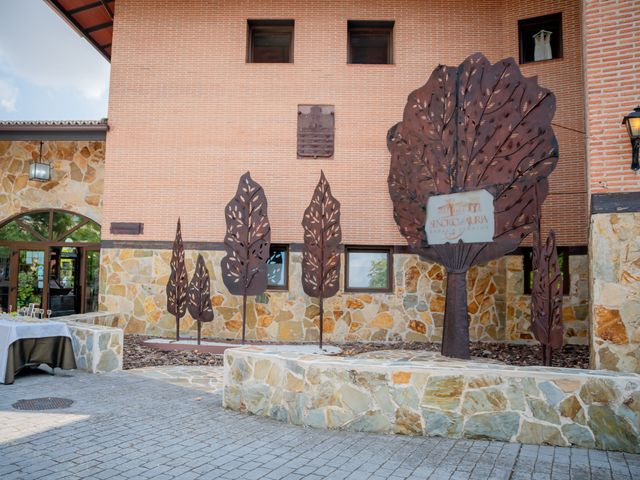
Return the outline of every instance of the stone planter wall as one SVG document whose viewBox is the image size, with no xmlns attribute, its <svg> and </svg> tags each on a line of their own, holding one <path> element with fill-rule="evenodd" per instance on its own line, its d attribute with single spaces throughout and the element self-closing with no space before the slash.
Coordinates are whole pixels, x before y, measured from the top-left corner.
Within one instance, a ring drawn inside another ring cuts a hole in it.
<svg viewBox="0 0 640 480">
<path fill-rule="evenodd" d="M 592 214 L 591 221 L 590 243 L 591 261 L 590 265 L 593 326 L 591 332 L 591 343 L 592 365 L 596 368 L 640 373 L 640 213 Z"/>
<path fill-rule="evenodd" d="M 640 376 L 635 374 L 612 374 L 594 371 L 537 367 L 513 367 L 490 364 L 437 359 L 429 362 L 390 361 L 308 355 L 270 351 L 265 347 L 226 349 L 223 403 L 224 407 L 308 427 L 387 433 L 481 439 L 565 446 L 570 445 L 640 453 Z"/>
<path fill-rule="evenodd" d="M 118 328 L 119 315 L 108 312 L 89 313 L 57 317 L 52 320 L 66 323 L 70 332 L 77 368 L 92 373 L 104 373 L 123 369 L 123 360 L 124 333 L 122 328 Z"/>
<path fill-rule="evenodd" d="M 123 329 L 68 321 L 67 324 L 70 330 L 77 368 L 92 373 L 104 373 L 123 369 L 123 350 L 124 340 Z"/>
<path fill-rule="evenodd" d="M 99 223 L 101 222 L 104 169 L 105 143 L 101 141 L 46 141 L 43 146 L 43 160 L 52 164 L 51 180 L 47 182 L 29 181 L 28 176 L 30 162 L 39 158 L 39 141 L 0 141 L 0 222 L 16 214 L 30 210 L 54 208 L 67 210 L 84 215 Z"/>
<path fill-rule="evenodd" d="M 124 332 L 122 328 L 118 328 L 120 316 L 110 312 L 95 312 L 54 318 L 55 322 L 65 322 L 69 328 L 77 367 L 82 370 L 93 373 L 104 373 L 122 369 L 122 361 L 124 342 Z"/>
<path fill-rule="evenodd" d="M 325 301 L 324 339 L 331 342 L 370 341 L 441 341 L 444 311 L 445 275 L 441 266 L 421 261 L 416 255 L 396 254 L 394 258 L 394 291 L 388 294 L 365 294 L 345 293 L 342 284 L 339 294 Z M 106 248 L 101 250 L 100 293 L 100 310 L 120 313 L 126 332 L 170 337 L 175 335 L 175 319 L 167 313 L 165 287 L 170 273 L 169 264 L 172 251 Z M 470 336 L 473 341 L 501 341 L 532 342 L 529 327 L 529 296 L 521 295 L 523 282 L 522 261 L 521 257 L 505 257 L 483 266 L 471 268 L 468 275 L 468 298 L 471 321 Z M 291 252 L 288 291 L 268 291 L 264 295 L 248 298 L 247 338 L 253 340 L 312 342 L 318 340 L 319 322 L 317 300 L 306 296 L 301 285 L 301 253 Z M 202 252 L 211 276 L 211 289 L 215 320 L 203 326 L 203 335 L 219 338 L 234 339 L 241 337 L 241 297 L 230 295 L 221 279 L 220 264 L 225 252 L 188 250 L 185 254 L 189 275 L 193 274 L 197 254 Z M 587 320 L 585 291 L 576 287 L 565 299 L 565 315 L 569 317 L 566 340 L 570 343 L 586 343 Z M 586 275 L 586 262 L 572 260 L 572 267 L 576 272 L 574 283 L 579 286 Z M 181 330 L 185 336 L 195 336 L 196 326 L 188 314 L 181 320 Z"/>
</svg>

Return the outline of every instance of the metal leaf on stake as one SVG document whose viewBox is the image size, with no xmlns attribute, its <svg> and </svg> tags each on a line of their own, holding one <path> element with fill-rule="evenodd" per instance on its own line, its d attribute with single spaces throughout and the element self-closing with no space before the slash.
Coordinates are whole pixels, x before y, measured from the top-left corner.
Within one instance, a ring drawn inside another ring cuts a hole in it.
<svg viewBox="0 0 640 480">
<path fill-rule="evenodd" d="M 181 232 L 181 228 L 180 219 L 178 219 L 175 239 L 173 245 L 171 262 L 170 263 L 171 273 L 166 287 L 167 301 L 167 311 L 176 317 L 176 341 L 180 340 L 179 334 L 180 330 L 180 319 L 185 315 L 187 304 L 187 296 L 188 278 L 185 263 L 185 255 Z"/>
<path fill-rule="evenodd" d="M 319 309 L 320 322 L 319 347 L 322 348 L 323 336 L 323 300 L 336 294 L 339 286 L 341 229 L 340 224 L 340 203 L 331 193 L 330 186 L 322 171 L 321 176 L 313 195 L 311 202 L 304 213 L 302 224 L 304 231 L 304 243 L 302 265 L 302 282 L 305 293 L 310 296 L 319 298 Z"/>
<path fill-rule="evenodd" d="M 269 257 L 270 243 L 270 226 L 267 214 L 267 199 L 261 186 L 250 177 L 250 173 L 246 172 L 240 179 L 236 195 L 226 206 L 225 213 L 227 231 L 224 241 L 227 254 L 222 260 L 221 267 L 223 281 L 231 294 L 243 296 L 242 344 L 245 342 L 246 328 L 246 304 L 248 295 L 261 295 L 267 288 L 267 261 Z"/>
<path fill-rule="evenodd" d="M 388 142 L 391 159 L 388 183 L 396 223 L 414 253 L 443 265 L 447 272 L 447 286 L 443 332 L 442 355 L 469 359 L 469 333 L 467 311 L 466 274 L 470 266 L 485 263 L 514 250 L 533 229 L 537 203 L 543 201 L 548 191 L 548 178 L 557 163 L 558 151 L 556 139 L 550 124 L 555 110 L 555 98 L 551 92 L 538 86 L 536 77 L 524 78 L 514 59 L 505 59 L 493 65 L 479 52 L 467 58 L 459 67 L 437 66 L 425 85 L 410 94 L 401 122 L 389 129 Z M 426 231 L 428 201 L 435 196 L 483 190 L 493 196 L 493 241 L 442 243 L 429 243 Z"/>
<path fill-rule="evenodd" d="M 211 302 L 210 291 L 210 276 L 203 257 L 200 253 L 197 258 L 196 266 L 194 274 L 188 286 L 188 310 L 193 319 L 197 321 L 197 344 L 201 345 L 201 331 L 202 323 L 214 320 L 214 314 Z"/>
<path fill-rule="evenodd" d="M 532 266 L 534 271 L 531 298 L 532 330 L 534 337 L 541 343 L 543 365 L 551 366 L 553 350 L 561 348 L 563 343 L 562 303 L 563 289 L 562 275 L 559 266 L 556 245 L 555 232 L 551 230 L 544 245 L 542 244 L 540 214 L 538 212 L 533 238 Z"/>
</svg>

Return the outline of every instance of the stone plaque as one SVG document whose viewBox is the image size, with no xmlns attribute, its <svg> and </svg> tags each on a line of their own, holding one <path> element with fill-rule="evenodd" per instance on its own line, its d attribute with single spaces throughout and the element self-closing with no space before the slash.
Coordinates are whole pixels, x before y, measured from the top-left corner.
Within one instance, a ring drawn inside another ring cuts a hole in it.
<svg viewBox="0 0 640 480">
<path fill-rule="evenodd" d="M 478 190 L 468 192 L 431 196 L 427 202 L 427 216 L 425 227 L 428 243 L 434 245 L 459 242 L 468 243 L 477 243 L 492 242 L 494 234 L 494 198 L 487 190 Z"/>
<path fill-rule="evenodd" d="M 298 157 L 329 157 L 333 156 L 334 150 L 334 107 L 330 105 L 298 105 L 298 111 L 297 134 L 297 153 Z"/>
</svg>

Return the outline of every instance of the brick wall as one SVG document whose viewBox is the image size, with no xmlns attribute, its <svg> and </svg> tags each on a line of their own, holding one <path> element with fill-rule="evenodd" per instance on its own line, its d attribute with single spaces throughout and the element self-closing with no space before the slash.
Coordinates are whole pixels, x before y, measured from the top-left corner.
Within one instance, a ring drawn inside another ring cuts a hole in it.
<svg viewBox="0 0 640 480">
<path fill-rule="evenodd" d="M 640 177 L 630 169 L 631 157 L 631 147 L 626 128 L 621 124 L 622 118 L 640 103 L 640 0 L 584 0 L 585 46 L 585 75 L 587 102 L 587 114 L 589 135 L 588 144 L 588 160 L 590 175 L 589 187 L 592 193 L 640 191 Z"/>
<path fill-rule="evenodd" d="M 492 61 L 518 54 L 517 19 L 563 11 L 564 58 L 522 67 L 525 75 L 539 75 L 541 84 L 555 90 L 558 100 L 557 124 L 584 131 L 579 1 L 512 2 L 507 0 L 361 1 L 219 1 L 119 0 L 114 28 L 104 212 L 105 225 L 113 221 L 137 221 L 145 223 L 143 240 L 172 240 L 176 217 L 182 216 L 185 241 L 222 241 L 225 232 L 223 207 L 234 194 L 239 176 L 249 169 L 267 193 L 274 242 L 302 242 L 301 218 L 322 168 L 331 183 L 334 195 L 342 202 L 343 243 L 376 244 L 405 244 L 395 225 L 386 185 L 389 157 L 385 143 L 387 129 L 400 120 L 408 93 L 423 84 L 438 63 L 455 65 L 479 49 Z M 584 135 L 562 128 L 556 128 L 562 158 L 551 180 L 551 193 L 545 212 L 545 225 L 558 228 L 560 245 L 586 244 Z M 245 64 L 247 18 L 291 18 L 295 20 L 295 64 Z M 317 160 L 296 158 L 296 105 L 309 103 L 335 104 L 336 126 L 335 157 Z M 346 65 L 348 19 L 394 19 L 394 65 Z M 103 228 L 104 239 L 118 239 Z"/>
</svg>

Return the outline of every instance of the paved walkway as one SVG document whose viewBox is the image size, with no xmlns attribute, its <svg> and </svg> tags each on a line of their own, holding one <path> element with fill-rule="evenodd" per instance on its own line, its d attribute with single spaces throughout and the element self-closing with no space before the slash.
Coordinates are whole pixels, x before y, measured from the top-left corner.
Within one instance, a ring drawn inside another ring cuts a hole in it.
<svg viewBox="0 0 640 480">
<path fill-rule="evenodd" d="M 208 393 L 213 393 L 220 392 L 223 388 L 223 367 L 191 366 L 166 366 L 164 367 L 150 367 L 128 370 L 127 373 L 138 375 L 143 377 L 168 383 Z"/>
<path fill-rule="evenodd" d="M 467 479 L 640 479 L 640 455 L 580 449 L 530 446 L 495 442 L 395 436 L 305 429 L 222 409 L 219 393 L 206 393 L 213 390 L 211 378 L 219 378 L 219 366 L 208 373 L 197 366 L 191 378 L 204 376 L 202 391 L 192 380 L 188 388 L 180 385 L 178 370 L 151 373 L 142 371 L 95 375 L 79 372 L 21 377 L 11 386 L 0 385 L 0 475 L 1 479 L 142 479 L 288 479 Z M 44 412 L 25 412 L 12 409 L 11 405 L 18 399 L 47 396 L 66 397 L 75 401 L 71 408 Z"/>
</svg>

